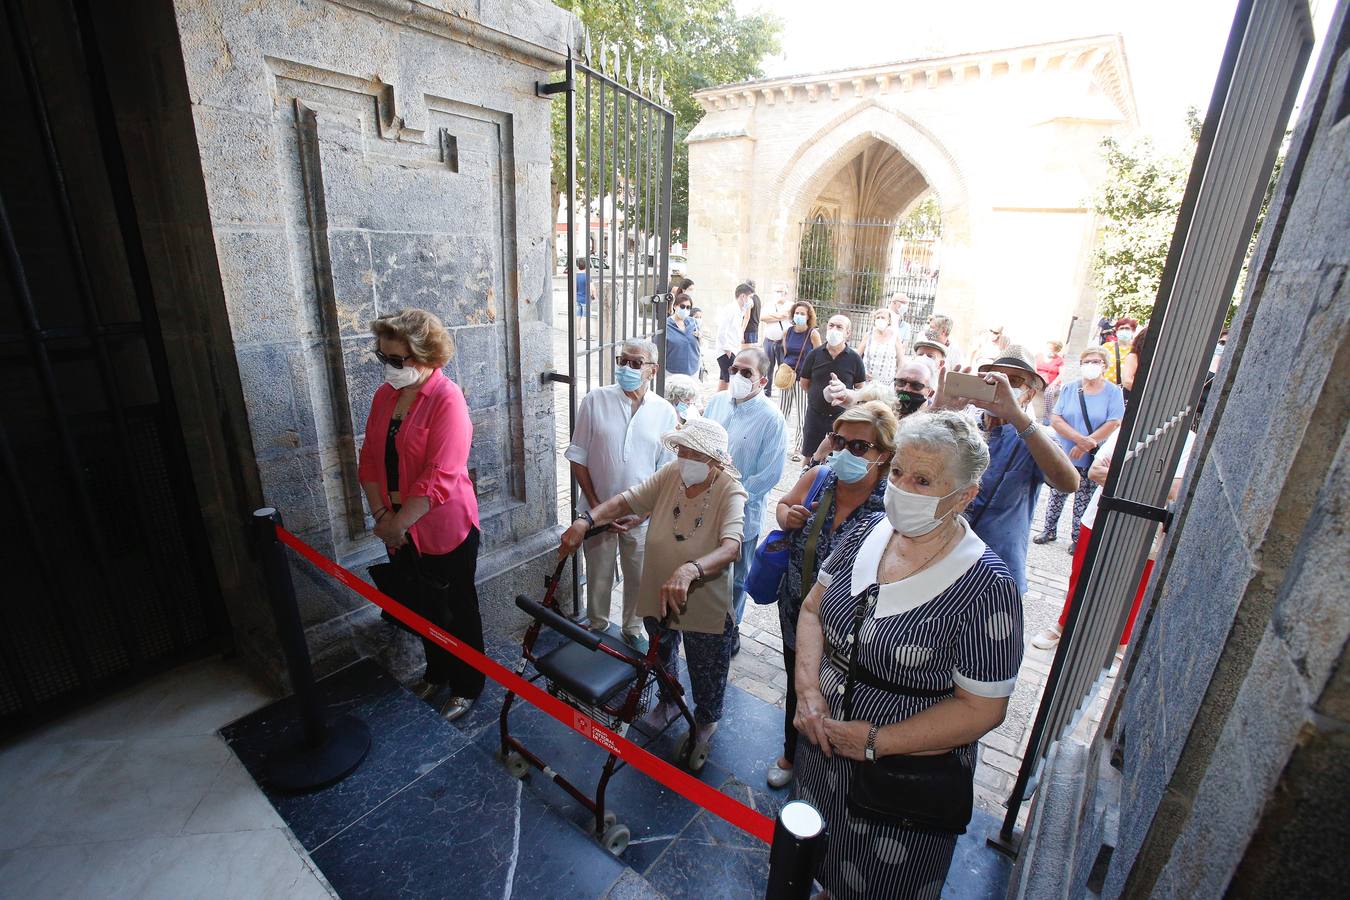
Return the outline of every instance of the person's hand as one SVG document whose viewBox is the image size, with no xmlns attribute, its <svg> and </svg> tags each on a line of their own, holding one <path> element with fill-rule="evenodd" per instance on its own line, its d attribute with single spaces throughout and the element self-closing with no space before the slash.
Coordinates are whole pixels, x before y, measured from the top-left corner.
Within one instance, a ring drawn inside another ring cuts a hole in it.
<svg viewBox="0 0 1350 900">
<path fill-rule="evenodd" d="M 812 511 L 815 505 L 810 508 L 800 504 L 796 504 L 789 507 L 784 517 L 785 521 L 785 529 L 790 530 L 799 529 L 804 526 Z"/>
<path fill-rule="evenodd" d="M 1086 451 L 1081 446 L 1077 445 L 1069 451 L 1068 455 L 1070 460 L 1075 462 L 1085 457 Z"/>
<path fill-rule="evenodd" d="M 932 410 L 950 410 L 959 411 L 965 409 L 971 402 L 966 398 L 948 394 L 946 387 L 947 366 L 945 360 L 938 362 L 937 373 L 937 387 L 931 399 Z M 951 371 L 966 374 L 971 373 L 971 367 L 967 366 L 954 367 Z"/>
<path fill-rule="evenodd" d="M 562 534 L 558 552 L 559 559 L 572 555 L 581 547 L 587 527 L 586 519 L 577 518 Z"/>
<path fill-rule="evenodd" d="M 388 548 L 396 550 L 402 547 L 407 541 L 407 530 L 397 523 L 398 516 L 391 511 L 382 517 L 375 525 L 374 530 L 375 535 L 381 539 Z"/>
<path fill-rule="evenodd" d="M 635 514 L 632 514 L 622 517 L 614 521 L 610 524 L 610 529 L 616 532 L 625 533 L 637 526 L 643 521 L 643 517 Z"/>
<path fill-rule="evenodd" d="M 1005 374 L 998 372 L 987 372 L 981 376 L 985 383 L 995 386 L 995 398 L 991 401 L 969 398 L 969 403 L 1002 421 L 1013 424 L 1019 431 L 1031 421 L 1030 417 L 1022 408 Z"/>
<path fill-rule="evenodd" d="M 806 737 L 828 757 L 832 756 L 831 742 L 825 726 L 830 710 L 819 690 L 804 692 L 799 691 L 796 713 L 794 719 L 794 726 L 800 734 Z"/>
<path fill-rule="evenodd" d="M 824 731 L 834 751 L 844 757 L 860 761 L 864 760 L 866 743 L 871 724 L 865 721 L 840 721 L 826 717 L 823 721 Z"/>
<path fill-rule="evenodd" d="M 691 563 L 685 563 L 678 567 L 660 588 L 661 609 L 663 617 L 675 617 L 681 614 L 688 608 L 688 590 L 693 581 L 698 577 L 698 569 Z"/>
<path fill-rule="evenodd" d="M 1085 453 L 1088 453 L 1094 450 L 1099 446 L 1097 442 L 1089 437 L 1079 437 L 1074 440 L 1075 446 Z"/>
<path fill-rule="evenodd" d="M 824 399 L 832 405 L 846 408 L 852 405 L 855 401 L 854 395 L 838 377 L 835 373 L 831 372 L 829 381 L 823 390 Z"/>
</svg>

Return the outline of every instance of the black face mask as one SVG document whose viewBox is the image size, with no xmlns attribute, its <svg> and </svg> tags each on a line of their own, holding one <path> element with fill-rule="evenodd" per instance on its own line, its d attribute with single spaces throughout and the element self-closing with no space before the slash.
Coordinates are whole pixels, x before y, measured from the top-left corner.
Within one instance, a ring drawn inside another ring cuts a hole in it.
<svg viewBox="0 0 1350 900">
<path fill-rule="evenodd" d="M 923 395 L 919 393 L 907 391 L 898 391 L 896 395 L 897 396 L 896 405 L 899 417 L 903 417 L 915 412 L 925 404 L 927 398 Z"/>
</svg>

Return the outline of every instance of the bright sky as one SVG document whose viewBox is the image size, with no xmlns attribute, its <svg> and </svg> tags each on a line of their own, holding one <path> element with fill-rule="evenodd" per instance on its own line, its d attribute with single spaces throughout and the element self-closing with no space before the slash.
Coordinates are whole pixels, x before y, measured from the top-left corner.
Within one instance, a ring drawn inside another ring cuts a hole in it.
<svg viewBox="0 0 1350 900">
<path fill-rule="evenodd" d="M 1173 147 L 1184 138 L 1184 111 L 1189 104 L 1206 109 L 1236 6 L 1236 0 L 948 0 L 944 3 L 923 0 L 734 0 L 741 14 L 768 8 L 783 20 L 782 55 L 765 61 L 766 76 L 790 75 L 913 58 L 1026 45 L 1076 37 L 1120 33 L 1123 39 L 1142 127 L 1162 147 Z M 1335 5 L 1334 0 L 1313 0 L 1315 33 L 1323 35 Z"/>
</svg>

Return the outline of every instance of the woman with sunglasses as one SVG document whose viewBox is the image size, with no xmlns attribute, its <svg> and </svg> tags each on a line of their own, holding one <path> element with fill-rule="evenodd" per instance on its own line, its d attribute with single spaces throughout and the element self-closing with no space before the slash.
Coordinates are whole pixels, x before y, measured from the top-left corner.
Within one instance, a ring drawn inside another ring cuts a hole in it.
<svg viewBox="0 0 1350 900">
<path fill-rule="evenodd" d="M 701 337 L 697 321 L 692 317 L 693 299 L 688 293 L 674 297 L 670 314 L 667 319 L 665 363 L 667 373 L 692 376 L 698 373 L 701 362 Z"/>
<path fill-rule="evenodd" d="M 480 538 L 478 506 L 466 464 L 472 440 L 472 425 L 462 390 L 441 372 L 453 353 L 449 334 L 435 314 L 419 309 L 410 309 L 370 322 L 377 341 L 374 356 L 383 365 L 384 383 L 375 391 L 359 456 L 358 477 L 375 521 L 373 533 L 383 541 L 391 559 L 414 567 L 425 583 L 447 585 L 434 608 L 417 611 L 481 653 L 484 645 L 475 579 Z M 415 691 L 451 722 L 465 714 L 484 688 L 484 676 L 429 640 L 422 639 L 427 668 Z"/>
<path fill-rule="evenodd" d="M 782 756 L 768 767 L 767 780 L 769 787 L 780 788 L 792 781 L 798 736 L 794 723 L 798 703 L 794 686 L 796 624 L 804 597 L 814 582 L 819 568 L 842 536 L 856 521 L 884 511 L 885 475 L 893 451 L 897 419 L 887 402 L 871 401 L 854 406 L 836 418 L 827 440 L 834 449 L 825 464 L 807 470 L 776 506 L 778 527 L 791 532 L 788 569 L 780 588 L 778 605 L 787 685 Z"/>
</svg>

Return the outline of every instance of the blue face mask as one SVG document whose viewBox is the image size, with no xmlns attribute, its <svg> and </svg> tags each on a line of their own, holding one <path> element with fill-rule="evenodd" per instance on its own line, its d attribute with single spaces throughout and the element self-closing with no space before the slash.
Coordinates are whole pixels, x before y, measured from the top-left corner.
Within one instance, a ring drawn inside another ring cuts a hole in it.
<svg viewBox="0 0 1350 900">
<path fill-rule="evenodd" d="M 678 416 L 682 419 L 687 418 L 688 408 L 688 404 L 683 402 L 676 404 L 676 409 Z"/>
<path fill-rule="evenodd" d="M 633 391 L 638 389 L 642 382 L 642 375 L 639 370 L 635 370 L 627 366 L 618 366 L 616 369 L 616 381 L 624 391 Z"/>
<path fill-rule="evenodd" d="M 796 326 L 806 326 L 808 318 L 806 314 L 799 313 L 793 315 L 793 321 Z"/>
<path fill-rule="evenodd" d="M 833 451 L 825 463 L 837 476 L 841 481 L 851 484 L 860 480 L 867 475 L 871 465 L 866 459 L 854 455 L 846 451 Z"/>
</svg>

